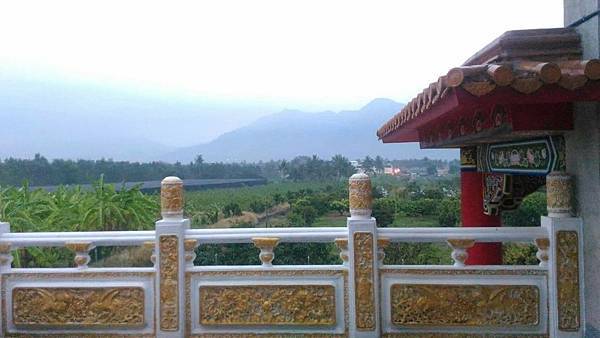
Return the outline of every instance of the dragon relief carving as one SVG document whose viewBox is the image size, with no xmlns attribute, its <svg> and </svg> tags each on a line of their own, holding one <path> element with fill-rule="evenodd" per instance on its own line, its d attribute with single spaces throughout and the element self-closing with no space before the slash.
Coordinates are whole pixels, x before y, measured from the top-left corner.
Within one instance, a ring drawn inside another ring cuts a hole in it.
<svg viewBox="0 0 600 338">
<path fill-rule="evenodd" d="M 402 326 L 529 326 L 538 325 L 539 321 L 540 296 L 538 287 L 531 285 L 457 285 L 423 284 L 414 285 L 406 284 L 393 284 L 391 288 L 391 313 L 393 325 Z"/>
<path fill-rule="evenodd" d="M 95 327 L 99 326 L 108 327 L 137 327 L 145 325 L 144 310 L 144 290 L 138 287 L 84 288 L 19 288 L 12 289 L 12 299 L 13 321 L 16 326 L 81 327 Z"/>
<path fill-rule="evenodd" d="M 200 291 L 200 324 L 205 325 L 332 325 L 336 324 L 335 288 L 330 285 L 254 285 L 252 286 L 201 286 Z"/>
</svg>

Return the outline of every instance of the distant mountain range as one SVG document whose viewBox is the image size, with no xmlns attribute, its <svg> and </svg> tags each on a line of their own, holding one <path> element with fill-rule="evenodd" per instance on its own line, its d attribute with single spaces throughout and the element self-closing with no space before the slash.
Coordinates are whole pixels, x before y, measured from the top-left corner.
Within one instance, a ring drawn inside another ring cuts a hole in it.
<svg viewBox="0 0 600 338">
<path fill-rule="evenodd" d="M 454 159 L 459 156 L 456 150 L 421 150 L 418 144 L 382 144 L 375 135 L 378 128 L 402 108 L 403 104 L 388 99 L 380 98 L 372 101 L 357 111 L 352 111 L 309 113 L 296 110 L 287 110 L 261 118 L 247 126 L 225 133 L 210 142 L 188 147 L 180 148 L 160 156 L 160 160 L 171 162 L 190 162 L 200 153 L 206 161 L 225 161 L 229 162 L 246 161 L 267 161 L 271 159 L 290 159 L 299 155 L 316 155 L 322 158 L 329 158 L 337 153 L 352 159 L 378 155 L 392 159 L 403 159 L 428 157 L 438 159 Z"/>
</svg>

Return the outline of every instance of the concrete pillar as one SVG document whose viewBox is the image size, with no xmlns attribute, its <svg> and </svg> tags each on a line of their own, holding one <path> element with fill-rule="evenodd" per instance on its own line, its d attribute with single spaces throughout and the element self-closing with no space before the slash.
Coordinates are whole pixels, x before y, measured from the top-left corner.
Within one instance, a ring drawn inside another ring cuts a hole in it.
<svg viewBox="0 0 600 338">
<path fill-rule="evenodd" d="M 600 104 L 579 102 L 574 105 L 574 130 L 565 134 L 567 163 L 567 172 L 575 176 L 575 184 L 576 214 L 583 220 L 584 258 L 584 266 L 585 302 L 586 336 L 593 337 L 600 337 L 600 277 L 600 271 L 597 267 L 597 259 L 600 255 L 600 209 L 598 205 L 600 198 Z M 575 28 L 582 37 L 583 59 L 600 58 L 600 18 L 596 16 Z M 566 26 L 591 13 L 600 8 L 598 0 L 564 0 L 564 22 Z"/>
</svg>

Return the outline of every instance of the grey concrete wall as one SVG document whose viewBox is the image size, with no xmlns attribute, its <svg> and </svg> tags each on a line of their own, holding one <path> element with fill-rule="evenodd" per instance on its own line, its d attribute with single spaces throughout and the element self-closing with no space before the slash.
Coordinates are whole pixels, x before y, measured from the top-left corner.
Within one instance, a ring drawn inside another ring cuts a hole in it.
<svg viewBox="0 0 600 338">
<path fill-rule="evenodd" d="M 600 172 L 600 103 L 576 103 L 575 108 L 575 125 L 574 130 L 566 135 L 567 150 L 567 171 L 576 176 L 576 186 L 577 214 L 584 219 L 584 251 L 586 331 L 586 337 L 600 337 Z M 600 21 L 597 16 L 576 28 L 582 36 L 582 42 L 584 49 L 584 58 L 600 58 Z M 564 0 L 564 21 L 567 25 L 600 8 L 600 0 Z"/>
</svg>

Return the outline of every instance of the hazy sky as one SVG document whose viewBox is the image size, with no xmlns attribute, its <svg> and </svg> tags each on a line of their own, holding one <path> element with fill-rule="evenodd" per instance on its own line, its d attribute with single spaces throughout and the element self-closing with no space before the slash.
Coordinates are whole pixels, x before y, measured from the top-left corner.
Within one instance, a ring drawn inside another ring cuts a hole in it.
<svg viewBox="0 0 600 338">
<path fill-rule="evenodd" d="M 64 85 L 76 88 L 94 88 L 183 102 L 202 102 L 200 109 L 169 110 L 170 117 L 205 119 L 195 138 L 183 137 L 170 141 L 171 145 L 185 145 L 195 140 L 204 141 L 261 115 L 287 108 L 310 110 L 356 109 L 377 97 L 386 97 L 405 102 L 450 68 L 459 65 L 472 54 L 506 30 L 562 26 L 562 0 L 448 1 L 444 0 L 392 1 L 311 0 L 171 1 L 158 3 L 149 1 L 48 1 L 32 2 L 20 0 L 0 3 L 0 85 L 31 83 L 48 87 Z M 205 114 L 206 106 L 214 107 L 211 113 Z M 16 100 L 13 95 L 4 100 Z M 128 109 L 118 114 L 130 114 Z M 233 111 L 228 119 L 223 115 Z"/>
</svg>

